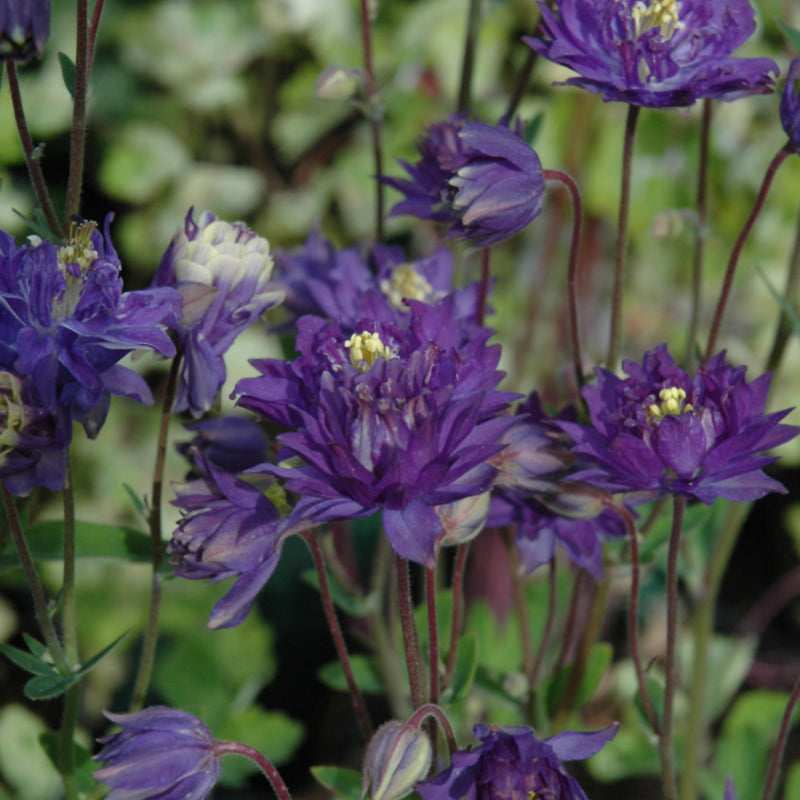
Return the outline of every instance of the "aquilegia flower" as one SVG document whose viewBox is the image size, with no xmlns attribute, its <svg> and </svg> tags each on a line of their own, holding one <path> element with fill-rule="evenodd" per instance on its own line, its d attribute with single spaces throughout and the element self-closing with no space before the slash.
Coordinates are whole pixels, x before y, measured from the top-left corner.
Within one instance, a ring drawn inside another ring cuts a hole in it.
<svg viewBox="0 0 800 800">
<path fill-rule="evenodd" d="M 97 434 L 105 419 L 112 394 L 132 397 L 144 403 L 152 402 L 152 394 L 140 374 L 117 363 L 131 351 L 148 348 L 168 357 L 174 354 L 174 346 L 164 328 L 174 322 L 180 298 L 172 289 L 163 288 L 122 293 L 121 265 L 111 242 L 109 227 L 113 215 L 107 216 L 103 236 L 96 230 L 93 222 L 73 223 L 67 243 L 59 247 L 35 237 L 18 249 L 9 235 L 0 233 L 0 369 L 22 378 L 29 378 L 38 386 L 40 397 L 51 397 L 69 418 L 81 422 L 91 438 Z"/>
<path fill-rule="evenodd" d="M 391 215 L 406 214 L 443 223 L 449 226 L 448 237 L 465 239 L 477 246 L 489 246 L 513 235 L 529 224 L 541 212 L 544 181 L 542 167 L 537 154 L 519 135 L 503 125 L 492 126 L 484 123 L 468 123 L 463 116 L 453 115 L 443 122 L 432 124 L 416 144 L 422 160 L 414 164 L 400 161 L 410 178 L 383 178 L 384 182 L 402 192 L 407 197 L 394 206 Z"/>
<path fill-rule="evenodd" d="M 541 38 L 525 37 L 524 41 L 539 54 L 579 73 L 565 82 L 601 94 L 605 101 L 622 101 L 632 105 L 652 107 L 687 106 L 702 98 L 732 100 L 742 96 L 770 91 L 772 80 L 770 73 L 779 74 L 778 66 L 768 58 L 735 58 L 730 55 L 753 33 L 755 26 L 754 12 L 747 0 L 557 0 L 555 13 L 543 2 L 539 3 L 542 15 Z"/>
<path fill-rule="evenodd" d="M 371 800 L 399 800 L 409 794 L 418 780 L 427 775 L 432 761 L 432 747 L 427 734 L 418 727 L 396 720 L 390 720 L 382 725 L 375 733 L 370 742 L 365 755 L 362 773 L 362 798 L 367 797 Z"/>
<path fill-rule="evenodd" d="M 576 452 L 590 458 L 594 465 L 573 475 L 574 479 L 588 482 L 616 492 L 673 493 L 709 504 L 718 497 L 736 501 L 751 501 L 773 491 L 785 492 L 784 487 L 761 470 L 776 458 L 759 454 L 795 437 L 800 429 L 779 423 L 790 410 L 764 414 L 771 375 L 766 374 L 748 384 L 745 380 L 746 367 L 731 368 L 725 361 L 724 350 L 700 368 L 693 379 L 675 363 L 663 343 L 645 355 L 641 364 L 627 360 L 622 367 L 629 377 L 623 379 L 604 369 L 596 369 L 597 383 L 581 390 L 589 409 L 593 427 L 560 421 L 559 426 L 573 437 Z"/>
<path fill-rule="evenodd" d="M 790 65 L 780 104 L 780 117 L 783 128 L 789 138 L 791 146 L 796 153 L 800 154 L 800 59 L 794 59 Z"/>
<path fill-rule="evenodd" d="M 430 780 L 416 784 L 415 790 L 425 800 L 530 800 L 534 798 L 557 798 L 561 800 L 586 800 L 586 796 L 576 780 L 567 773 L 561 762 L 588 758 L 596 753 L 617 734 L 617 723 L 595 732 L 564 732 L 545 740 L 538 740 L 532 728 L 479 725 L 475 726 L 473 734 L 483 743 L 474 749 L 453 753 L 451 766 Z"/>
<path fill-rule="evenodd" d="M 195 222 L 191 208 L 186 216 L 184 228 L 177 233 L 165 252 L 153 282 L 153 286 L 174 286 L 184 298 L 179 334 L 184 360 L 174 411 L 189 410 L 198 418 L 211 407 L 226 376 L 223 356 L 240 332 L 257 320 L 266 310 L 278 304 L 283 299 L 283 292 L 273 290 L 268 284 L 273 264 L 267 240 L 258 236 L 241 222 L 230 223 L 220 220 L 210 211 L 204 211 Z"/>
<path fill-rule="evenodd" d="M 16 61 L 26 62 L 34 53 L 41 58 L 50 30 L 50 0 L 0 0 L 0 59 L 11 58 Z"/>
<path fill-rule="evenodd" d="M 211 629 L 237 626 L 245 619 L 258 593 L 272 574 L 280 558 L 282 541 L 288 531 L 278 510 L 256 486 L 223 471 L 197 451 L 194 458 L 202 476 L 196 480 L 175 486 L 177 499 L 172 502 L 183 514 L 167 548 L 177 575 L 189 579 L 217 582 L 231 578 L 237 579 L 223 598 L 216 603 L 207 624 Z"/>
<path fill-rule="evenodd" d="M 277 437 L 284 448 L 281 460 L 296 456 L 302 461 L 271 468 L 274 475 L 286 479 L 285 488 L 302 496 L 292 513 L 293 524 L 362 517 L 382 509 L 384 529 L 398 555 L 432 567 L 443 527 L 434 507 L 481 494 L 489 488 L 497 471 L 486 460 L 503 448 L 498 439 L 510 424 L 510 418 L 500 416 L 511 396 L 495 389 L 503 373 L 498 372 L 499 346 L 486 346 L 491 330 L 476 331 L 459 325 L 450 296 L 433 306 L 410 300 L 410 310 L 395 325 L 363 319 L 359 333 L 348 335 L 337 325 L 309 315 L 298 320 L 297 357 L 294 361 L 252 360 L 262 376 L 237 383 L 238 404 L 294 431 Z"/>
<path fill-rule="evenodd" d="M 191 714 L 164 706 L 152 706 L 136 713 L 124 714 L 103 713 L 123 731 L 98 739 L 105 747 L 92 758 L 108 764 L 93 773 L 96 779 L 112 788 L 106 800 L 202 800 L 209 795 L 219 776 L 219 759 L 215 752 L 215 742 L 206 726 Z"/>
</svg>

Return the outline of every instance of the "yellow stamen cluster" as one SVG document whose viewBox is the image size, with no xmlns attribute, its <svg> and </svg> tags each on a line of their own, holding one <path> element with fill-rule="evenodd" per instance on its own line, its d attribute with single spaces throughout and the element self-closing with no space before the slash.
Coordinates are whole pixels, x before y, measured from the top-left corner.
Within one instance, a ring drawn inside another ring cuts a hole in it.
<svg viewBox="0 0 800 800">
<path fill-rule="evenodd" d="M 56 299 L 53 304 L 53 314 L 58 319 L 63 319 L 72 314 L 77 306 L 82 293 L 88 271 L 99 255 L 92 245 L 91 238 L 97 224 L 91 220 L 81 223 L 71 222 L 66 244 L 58 248 L 57 255 L 58 267 L 66 280 L 66 288 L 63 294 Z"/>
<path fill-rule="evenodd" d="M 379 358 L 391 359 L 394 355 L 390 347 L 384 345 L 378 334 L 365 331 L 360 334 L 354 334 L 343 345 L 350 350 L 350 360 L 353 366 L 361 372 L 366 372 L 373 363 Z"/>
<path fill-rule="evenodd" d="M 653 403 L 648 406 L 649 422 L 653 424 L 660 422 L 666 415 L 676 415 L 693 411 L 693 405 L 684 403 L 687 395 L 684 389 L 676 387 L 667 387 L 660 390 L 659 395 L 660 403 Z"/>
<path fill-rule="evenodd" d="M 658 27 L 662 38 L 666 40 L 670 39 L 675 32 L 684 28 L 686 24 L 679 20 L 679 5 L 677 0 L 650 0 L 649 4 L 640 0 L 634 4 L 631 12 L 635 25 L 637 38 L 649 30 Z"/>
<path fill-rule="evenodd" d="M 423 275 L 416 271 L 411 264 L 403 264 L 394 268 L 389 280 L 382 280 L 380 286 L 389 303 L 396 308 L 405 309 L 403 299 L 409 299 L 421 301 L 427 301 L 433 293 L 433 288 Z"/>
</svg>

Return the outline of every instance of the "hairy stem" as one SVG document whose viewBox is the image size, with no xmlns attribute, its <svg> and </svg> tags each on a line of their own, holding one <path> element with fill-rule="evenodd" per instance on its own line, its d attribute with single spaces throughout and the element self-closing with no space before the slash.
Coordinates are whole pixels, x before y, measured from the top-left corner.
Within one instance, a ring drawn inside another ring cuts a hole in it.
<svg viewBox="0 0 800 800">
<path fill-rule="evenodd" d="M 766 370 L 774 372 L 780 364 L 783 354 L 791 336 L 792 328 L 789 317 L 786 311 L 782 310 L 780 316 L 775 333 L 772 347 L 766 365 Z M 800 216 L 798 216 L 795 237 L 789 264 L 783 296 L 787 302 L 792 303 L 800 285 Z"/>
<path fill-rule="evenodd" d="M 452 726 L 448 718 L 444 712 L 438 705 L 432 704 L 426 704 L 419 707 L 409 719 L 407 724 L 412 727 L 420 729 L 425 720 L 431 717 L 435 718 L 443 732 L 451 755 L 457 750 L 457 745 Z"/>
<path fill-rule="evenodd" d="M 426 597 L 429 639 L 429 702 L 436 705 L 439 701 L 439 645 L 438 626 L 436 610 L 436 568 L 427 568 L 426 573 Z"/>
<path fill-rule="evenodd" d="M 292 800 L 289 790 L 278 771 L 272 762 L 255 749 L 247 745 L 230 741 L 215 741 L 213 747 L 214 755 L 218 757 L 226 755 L 239 755 L 247 758 L 256 763 L 271 785 L 280 800 Z"/>
<path fill-rule="evenodd" d="M 458 113 L 469 113 L 472 82 L 479 24 L 481 0 L 469 0 L 469 6 L 467 18 L 467 25 L 462 60 L 462 64 L 457 106 Z"/>
<path fill-rule="evenodd" d="M 777 740 L 770 763 L 763 793 L 762 800 L 772 800 L 776 786 L 778 776 L 783 758 L 787 738 L 790 726 L 792 714 L 800 698 L 800 678 L 795 684 L 788 701 L 782 719 Z"/>
<path fill-rule="evenodd" d="M 452 585 L 452 609 L 451 632 L 447 663 L 444 680 L 445 688 L 450 685 L 454 673 L 457 651 L 463 620 L 464 589 L 465 569 L 471 543 L 467 542 L 458 546 L 453 570 Z"/>
<path fill-rule="evenodd" d="M 424 703 L 424 692 L 420 665 L 418 637 L 414 617 L 410 581 L 410 573 L 408 561 L 395 554 L 395 564 L 397 576 L 399 611 L 410 690 L 414 709 L 420 708 Z"/>
</svg>

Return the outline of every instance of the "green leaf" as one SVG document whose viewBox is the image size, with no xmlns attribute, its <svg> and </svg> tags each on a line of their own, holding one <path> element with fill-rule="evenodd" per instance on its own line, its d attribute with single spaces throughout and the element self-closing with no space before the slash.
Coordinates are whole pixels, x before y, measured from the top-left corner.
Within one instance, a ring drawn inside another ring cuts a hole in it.
<svg viewBox="0 0 800 800">
<path fill-rule="evenodd" d="M 72 60 L 65 53 L 58 51 L 58 58 L 64 83 L 71 97 L 74 99 L 76 68 Z"/>
<path fill-rule="evenodd" d="M 47 647 L 42 643 L 33 637 L 26 633 L 23 633 L 23 638 L 29 650 L 33 655 L 43 659 L 47 651 Z"/>
<path fill-rule="evenodd" d="M 800 51 L 800 31 L 797 30 L 789 26 L 779 19 L 780 18 L 775 17 L 776 22 L 783 32 L 789 42 L 796 50 Z"/>
<path fill-rule="evenodd" d="M 350 616 L 361 618 L 368 616 L 374 608 L 375 600 L 374 596 L 359 597 L 342 584 L 334 575 L 328 574 L 328 581 L 332 599 L 335 605 Z M 320 590 L 319 581 L 316 570 L 310 569 L 302 572 L 301 576 L 303 580 L 318 591 Z"/>
<path fill-rule="evenodd" d="M 613 646 L 605 641 L 594 645 L 589 656 L 580 686 L 572 704 L 573 708 L 580 708 L 588 702 L 605 674 L 613 658 Z M 570 664 L 564 667 L 545 683 L 545 694 L 549 716 L 554 716 L 568 683 L 574 665 Z"/>
<path fill-rule="evenodd" d="M 85 522 L 76 522 L 76 557 L 81 558 L 111 558 L 134 562 L 149 562 L 151 558 L 151 549 L 150 538 L 145 534 L 133 528 Z M 63 556 L 63 524 L 60 520 L 37 522 L 25 529 L 25 538 L 35 560 L 61 560 Z M 15 551 L 0 554 L 0 572 L 17 567 L 19 563 L 18 557 Z"/>
<path fill-rule="evenodd" d="M 51 662 L 44 661 L 42 657 L 24 651 L 4 643 L 0 643 L 0 650 L 8 659 L 21 668 L 35 675 L 44 675 L 57 674 Z"/>
<path fill-rule="evenodd" d="M 53 671 L 46 675 L 38 675 L 27 682 L 24 687 L 24 692 L 27 697 L 32 700 L 45 700 L 54 698 L 60 696 L 76 682 L 80 679 L 80 675 L 74 673 L 69 675 L 63 676 Z"/>
<path fill-rule="evenodd" d="M 149 512 L 149 510 L 145 501 L 130 485 L 123 483 L 122 485 L 138 514 L 145 519 L 147 519 Z"/>
<path fill-rule="evenodd" d="M 663 714 L 663 705 L 664 689 L 663 682 L 650 675 L 646 675 L 645 678 L 646 687 L 653 706 L 658 721 L 660 724 Z M 639 715 L 641 724 L 645 729 L 650 729 L 650 724 L 644 709 L 641 694 L 637 688 L 634 698 L 634 706 Z"/>
<path fill-rule="evenodd" d="M 87 673 L 91 669 L 103 658 L 127 635 L 127 631 L 125 631 L 106 647 L 83 664 L 74 674 L 77 676 L 81 676 Z"/>
<path fill-rule="evenodd" d="M 468 694 L 476 675 L 478 660 L 478 638 L 476 633 L 468 632 L 459 640 L 452 682 L 452 693 L 451 702 L 456 702 L 464 698 Z"/>
<path fill-rule="evenodd" d="M 544 119 L 544 113 L 539 113 L 532 118 L 525 126 L 523 139 L 532 147 L 537 137 Z"/>
<path fill-rule="evenodd" d="M 350 655 L 351 666 L 357 686 L 364 692 L 373 693 L 383 693 L 386 689 L 375 659 L 364 655 Z M 318 675 L 321 682 L 333 689 L 347 692 L 348 688 L 342 667 L 338 660 L 327 664 L 320 668 Z"/>
<path fill-rule="evenodd" d="M 348 768 L 331 766 L 313 766 L 310 771 L 317 781 L 324 787 L 345 800 L 360 800 L 362 779 L 361 773 Z"/>
</svg>

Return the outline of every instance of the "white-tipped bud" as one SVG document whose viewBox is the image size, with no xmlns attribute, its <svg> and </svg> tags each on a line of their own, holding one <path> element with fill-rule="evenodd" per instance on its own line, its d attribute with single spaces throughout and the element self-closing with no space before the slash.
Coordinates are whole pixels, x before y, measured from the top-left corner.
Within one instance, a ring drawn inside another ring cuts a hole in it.
<svg viewBox="0 0 800 800">
<path fill-rule="evenodd" d="M 411 792 L 415 783 L 425 778 L 430 768 L 432 757 L 432 747 L 426 734 L 419 729 L 399 721 L 393 720 L 382 725 L 374 735 L 368 747 L 365 757 L 362 784 L 362 800 L 367 797 L 371 800 L 398 800 Z"/>
</svg>

